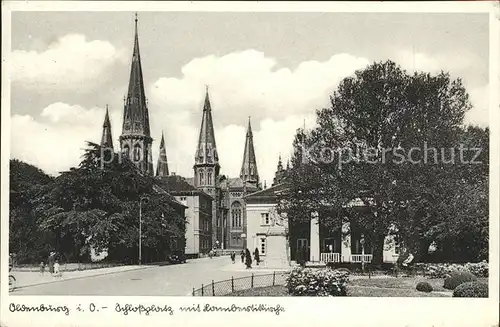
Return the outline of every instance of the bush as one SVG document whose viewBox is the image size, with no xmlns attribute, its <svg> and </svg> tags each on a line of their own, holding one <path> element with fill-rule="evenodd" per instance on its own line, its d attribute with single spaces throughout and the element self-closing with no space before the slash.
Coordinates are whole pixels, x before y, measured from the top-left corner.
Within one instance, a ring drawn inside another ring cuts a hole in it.
<svg viewBox="0 0 500 327">
<path fill-rule="evenodd" d="M 465 269 L 473 274 L 478 277 L 488 277 L 489 275 L 489 268 L 488 264 L 484 259 L 484 261 L 477 263 L 466 263 L 464 266 Z"/>
<path fill-rule="evenodd" d="M 421 281 L 423 282 L 419 282 L 416 286 L 416 290 L 419 291 L 428 293 L 433 291 L 433 289 L 432 285 L 425 281 Z"/>
<path fill-rule="evenodd" d="M 329 269 L 294 268 L 287 278 L 286 285 L 289 295 L 296 296 L 346 296 L 347 294 L 348 273 L 341 271 Z"/>
<path fill-rule="evenodd" d="M 453 297 L 468 297 L 483 298 L 487 298 L 488 296 L 488 285 L 484 283 L 476 282 L 468 282 L 460 285 L 456 287 L 453 293 Z"/>
<path fill-rule="evenodd" d="M 471 273 L 467 271 L 454 271 L 449 276 L 445 278 L 443 287 L 450 290 L 453 290 L 458 286 L 464 283 L 471 282 L 475 282 L 477 279 L 477 277 Z"/>
<path fill-rule="evenodd" d="M 423 263 L 419 263 L 415 264 L 417 270 L 423 271 L 428 278 L 445 278 L 455 271 L 467 271 L 472 273 L 478 277 L 488 277 L 489 273 L 488 263 L 485 261 L 481 261 L 483 262 L 475 263 L 458 264 L 442 263 L 433 264 Z"/>
</svg>

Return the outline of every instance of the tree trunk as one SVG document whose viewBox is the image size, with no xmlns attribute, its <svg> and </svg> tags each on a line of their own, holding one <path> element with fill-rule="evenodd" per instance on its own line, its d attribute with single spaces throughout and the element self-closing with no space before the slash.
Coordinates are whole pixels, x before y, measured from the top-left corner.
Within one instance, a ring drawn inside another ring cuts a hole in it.
<svg viewBox="0 0 500 327">
<path fill-rule="evenodd" d="M 373 242 L 372 244 L 373 248 L 373 252 L 372 265 L 375 266 L 381 266 L 383 262 L 383 253 L 384 247 L 385 235 L 380 233 L 374 233 L 373 236 Z"/>
</svg>

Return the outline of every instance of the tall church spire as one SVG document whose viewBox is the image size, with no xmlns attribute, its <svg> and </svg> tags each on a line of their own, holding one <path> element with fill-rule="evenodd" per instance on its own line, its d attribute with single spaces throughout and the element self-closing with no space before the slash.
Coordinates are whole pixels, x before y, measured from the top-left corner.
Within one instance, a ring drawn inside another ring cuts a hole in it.
<svg viewBox="0 0 500 327">
<path fill-rule="evenodd" d="M 202 115 L 202 120 L 200 130 L 199 138 L 195 155 L 194 174 L 195 172 L 195 186 L 204 190 L 211 195 L 215 196 L 215 190 L 217 178 L 219 174 L 220 168 L 216 144 L 211 109 L 211 105 L 207 86 L 206 91 Z"/>
<path fill-rule="evenodd" d="M 251 126 L 250 117 L 249 117 L 244 150 L 243 160 L 241 169 L 240 173 L 240 177 L 243 181 L 258 184 L 259 180 L 259 175 L 258 175 L 256 159 L 253 141 L 253 135 Z"/>
<path fill-rule="evenodd" d="M 167 159 L 166 150 L 163 131 L 162 136 L 160 144 L 160 151 L 158 159 L 157 169 L 156 172 L 156 176 L 160 177 L 164 177 L 169 176 L 169 171 Z"/>
<path fill-rule="evenodd" d="M 124 111 L 122 133 L 120 140 L 121 149 L 144 173 L 152 175 L 153 171 L 152 155 L 151 148 L 152 140 L 150 132 L 149 116 L 145 91 L 139 47 L 137 12 L 135 18 L 135 30 L 133 50 L 128 90 L 124 105 Z"/>
<path fill-rule="evenodd" d="M 104 120 L 103 127 L 101 142 L 101 146 L 105 148 L 108 148 L 113 149 L 113 143 L 111 129 L 111 122 L 110 124 L 108 105 L 106 105 L 106 112 Z"/>
<path fill-rule="evenodd" d="M 219 160 L 217 152 L 215 138 L 211 108 L 211 105 L 208 91 L 208 87 L 207 87 L 202 115 L 202 119 L 198 143 L 196 152 L 195 163 L 196 165 L 205 164 L 210 164 L 219 165 Z"/>
</svg>

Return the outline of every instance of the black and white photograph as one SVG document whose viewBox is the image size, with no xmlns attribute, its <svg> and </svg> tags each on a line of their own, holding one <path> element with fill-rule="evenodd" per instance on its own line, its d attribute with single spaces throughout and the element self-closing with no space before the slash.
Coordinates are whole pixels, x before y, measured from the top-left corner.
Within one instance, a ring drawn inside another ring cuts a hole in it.
<svg viewBox="0 0 500 327">
<path fill-rule="evenodd" d="M 320 11 L 252 10 L 153 10 L 132 2 L 125 9 L 11 10 L 8 66 L 8 109 L 1 124 L 8 127 L 2 138 L 3 194 L 2 263 L 8 264 L 8 300 L 17 303 L 32 296 L 112 296 L 188 297 L 208 301 L 210 297 L 232 297 L 234 302 L 250 298 L 330 297 L 379 298 L 439 298 L 443 299 L 474 298 L 498 299 L 498 258 L 498 231 L 491 231 L 491 218 L 498 222 L 498 178 L 498 112 L 498 103 L 492 103 L 492 79 L 498 87 L 498 75 L 490 66 L 500 37 L 491 34 L 495 4 L 483 2 L 482 10 L 419 12 Z M 2 264 L 2 285 L 7 276 L 7 265 Z"/>
</svg>

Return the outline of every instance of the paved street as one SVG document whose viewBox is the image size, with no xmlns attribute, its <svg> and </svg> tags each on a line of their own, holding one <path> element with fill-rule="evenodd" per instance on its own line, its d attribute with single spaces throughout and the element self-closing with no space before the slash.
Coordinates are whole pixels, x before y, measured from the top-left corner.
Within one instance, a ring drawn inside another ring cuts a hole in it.
<svg viewBox="0 0 500 327">
<path fill-rule="evenodd" d="M 14 291 L 11 295 L 82 295 L 137 296 L 185 296 L 191 294 L 193 287 L 197 288 L 212 281 L 228 279 L 232 276 L 239 277 L 255 274 L 265 274 L 272 273 L 272 270 L 260 269 L 256 267 L 250 270 L 246 270 L 241 262 L 231 263 L 229 257 L 217 257 L 212 259 L 206 258 L 189 260 L 186 264 L 149 267 L 144 269 L 124 271 L 108 274 L 75 279 L 57 281 L 57 282 L 23 288 Z"/>
</svg>

